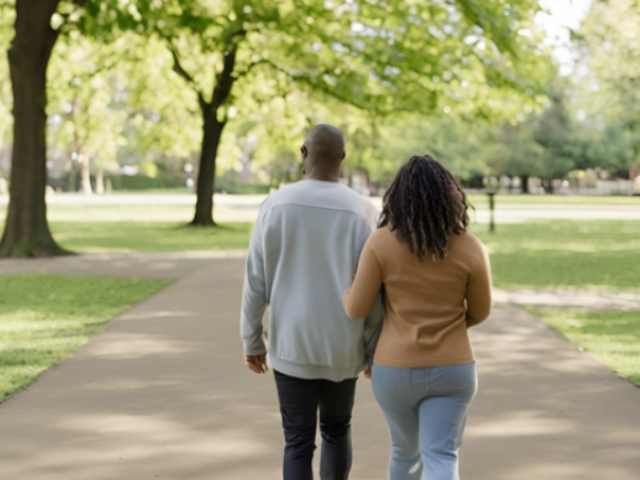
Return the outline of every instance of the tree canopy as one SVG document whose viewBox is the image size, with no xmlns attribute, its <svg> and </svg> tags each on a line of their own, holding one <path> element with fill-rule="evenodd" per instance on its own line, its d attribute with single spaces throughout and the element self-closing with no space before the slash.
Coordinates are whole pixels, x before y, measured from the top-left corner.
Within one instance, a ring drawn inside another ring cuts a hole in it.
<svg viewBox="0 0 640 480">
<path fill-rule="evenodd" d="M 640 12 L 632 0 L 597 2 L 573 40 L 580 59 L 573 78 L 561 79 L 535 18 L 541 7 L 536 0 L 497 1 L 493 0 L 283 0 L 275 3 L 246 0 L 27 0 L 4 2 L 0 9 L 0 46 L 11 50 L 12 63 L 0 62 L 0 144 L 13 143 L 11 178 L 12 196 L 1 254 L 42 255 L 59 252 L 47 231 L 44 192 L 47 181 L 58 188 L 99 192 L 133 173 L 144 184 L 183 186 L 194 180 L 198 203 L 191 225 L 213 225 L 213 191 L 248 184 L 275 185 L 298 178 L 298 148 L 306 130 L 316 122 L 334 123 L 346 132 L 348 153 L 345 176 L 364 175 L 367 181 L 384 186 L 400 164 L 415 152 L 432 153 L 446 163 L 464 182 L 482 185 L 483 177 L 494 175 L 543 178 L 551 191 L 554 179 L 564 178 L 575 170 L 596 169 L 623 176 L 636 162 L 640 153 L 637 80 L 640 76 L 637 36 Z M 16 97 L 27 110 L 15 112 L 12 135 L 10 113 Z M 29 64 L 38 75 L 26 76 L 21 66 Z M 36 31 L 23 28 L 27 25 L 39 25 Z"/>
</svg>

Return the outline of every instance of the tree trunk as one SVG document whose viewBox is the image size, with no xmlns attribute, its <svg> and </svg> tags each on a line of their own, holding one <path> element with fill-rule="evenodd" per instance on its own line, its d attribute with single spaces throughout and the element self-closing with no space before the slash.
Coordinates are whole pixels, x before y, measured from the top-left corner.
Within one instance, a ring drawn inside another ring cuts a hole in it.
<svg viewBox="0 0 640 480">
<path fill-rule="evenodd" d="M 96 175 L 95 181 L 96 183 L 95 188 L 95 192 L 98 194 L 103 194 L 105 193 L 105 189 L 104 174 L 102 168 L 98 168 Z"/>
<path fill-rule="evenodd" d="M 72 151 L 69 154 L 69 176 L 67 192 L 77 192 L 77 185 L 78 169 L 76 160 L 74 160 Z"/>
<path fill-rule="evenodd" d="M 16 4 L 15 36 L 8 52 L 14 103 L 13 112 L 14 120 L 10 199 L 4 233 L 0 245 L 0 257 L 32 257 L 57 255 L 66 253 L 53 239 L 47 223 L 45 193 L 47 180 L 46 159 L 46 72 L 52 50 L 57 38 L 57 32 L 51 29 L 50 20 L 60 0 L 18 0 Z"/>
<path fill-rule="evenodd" d="M 88 156 L 82 152 L 78 152 L 78 162 L 80 169 L 81 193 L 89 195 L 93 193 L 91 184 L 90 169 L 90 160 Z"/>
<path fill-rule="evenodd" d="M 522 175 L 520 176 L 521 184 L 521 188 L 522 194 L 528 194 L 530 193 L 529 186 L 529 176 L 527 175 Z"/>
<path fill-rule="evenodd" d="M 197 200 L 194 218 L 190 224 L 192 226 L 207 227 L 216 225 L 213 218 L 213 197 L 215 182 L 215 176 L 217 155 L 223 130 L 226 124 L 217 120 L 216 116 L 216 112 L 211 109 L 210 104 L 202 107 L 203 121 L 203 132 L 196 190 Z"/>
</svg>

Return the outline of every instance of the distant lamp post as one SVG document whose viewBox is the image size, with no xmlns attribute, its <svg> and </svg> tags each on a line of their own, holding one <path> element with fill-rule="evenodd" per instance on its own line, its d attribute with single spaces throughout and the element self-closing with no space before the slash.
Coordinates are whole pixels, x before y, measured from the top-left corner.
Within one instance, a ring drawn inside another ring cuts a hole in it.
<svg viewBox="0 0 640 480">
<path fill-rule="evenodd" d="M 494 217 L 495 205 L 495 197 L 497 193 L 497 190 L 487 190 L 486 193 L 488 197 L 489 201 L 490 218 L 490 222 L 489 229 L 491 233 L 495 232 L 495 221 Z"/>
</svg>

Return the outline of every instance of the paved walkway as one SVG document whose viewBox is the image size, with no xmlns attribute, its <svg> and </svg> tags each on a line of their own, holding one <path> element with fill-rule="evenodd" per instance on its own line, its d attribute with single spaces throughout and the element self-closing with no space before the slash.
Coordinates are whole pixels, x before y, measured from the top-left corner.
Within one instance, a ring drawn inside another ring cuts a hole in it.
<svg viewBox="0 0 640 480">
<path fill-rule="evenodd" d="M 576 308 L 594 310 L 610 310 L 617 309 L 640 310 L 640 290 L 618 291 L 600 288 L 580 288 L 558 287 L 559 288 L 534 289 L 514 288 L 506 289 L 498 288 L 494 289 L 494 301 L 499 304 L 510 304 L 515 305 L 560 308 Z"/>
<path fill-rule="evenodd" d="M 243 261 L 237 253 L 229 259 L 210 254 L 172 255 L 101 255 L 29 262 L 0 262 L 0 273 L 45 269 L 58 272 L 180 278 L 176 283 L 112 321 L 107 329 L 60 366 L 47 372 L 37 383 L 0 406 L 0 479 L 33 480 L 134 480 L 151 479 L 194 480 L 276 480 L 280 478 L 281 433 L 272 376 L 254 376 L 242 365 L 238 332 L 238 312 Z M 640 390 L 619 378 L 586 354 L 578 351 L 552 330 L 515 307 L 497 307 L 491 320 L 472 333 L 479 362 L 481 389 L 470 416 L 462 459 L 462 476 L 466 480 L 637 480 L 640 466 Z M 360 381 L 354 423 L 355 457 L 352 480 L 384 480 L 388 455 L 387 429 L 365 379 Z"/>
</svg>

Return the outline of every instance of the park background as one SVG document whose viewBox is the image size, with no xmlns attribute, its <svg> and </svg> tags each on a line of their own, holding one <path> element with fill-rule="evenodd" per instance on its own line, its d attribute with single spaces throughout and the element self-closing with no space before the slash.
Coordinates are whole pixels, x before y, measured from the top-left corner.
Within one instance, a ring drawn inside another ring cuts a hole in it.
<svg viewBox="0 0 640 480">
<path fill-rule="evenodd" d="M 398 167 L 413 154 L 431 153 L 453 171 L 470 194 L 472 230 L 485 242 L 492 258 L 497 306 L 514 305 L 533 322 L 541 319 L 620 376 L 640 386 L 640 32 L 640 5 L 633 0 L 513 1 L 466 0 L 346 1 L 289 0 L 278 2 L 195 0 L 8 0 L 0 4 L 0 50 L 10 52 L 0 60 L 0 228 L 0 400 L 20 401 L 20 391 L 85 343 L 121 313 L 181 284 L 185 273 L 176 258 L 195 270 L 196 259 L 216 270 L 214 257 L 243 257 L 257 210 L 267 193 L 301 178 L 299 148 L 307 130 L 319 122 L 341 127 L 348 141 L 342 181 L 377 203 Z M 495 193 L 495 231 L 490 231 L 489 193 Z M 130 265 L 126 275 L 117 272 L 118 265 Z"/>
</svg>

